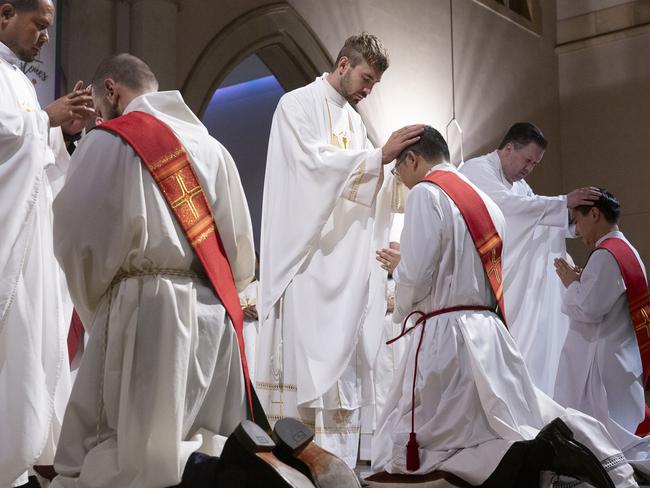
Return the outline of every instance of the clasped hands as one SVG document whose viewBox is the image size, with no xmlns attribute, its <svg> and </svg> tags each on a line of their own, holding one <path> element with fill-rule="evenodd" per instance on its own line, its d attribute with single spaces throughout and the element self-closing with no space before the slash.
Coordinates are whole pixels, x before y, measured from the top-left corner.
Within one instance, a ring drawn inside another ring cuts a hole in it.
<svg viewBox="0 0 650 488">
<path fill-rule="evenodd" d="M 579 281 L 581 275 L 582 269 L 576 266 L 570 265 L 565 259 L 561 258 L 557 258 L 554 260 L 554 264 L 557 274 L 565 287 L 567 288 L 575 281 Z"/>
</svg>

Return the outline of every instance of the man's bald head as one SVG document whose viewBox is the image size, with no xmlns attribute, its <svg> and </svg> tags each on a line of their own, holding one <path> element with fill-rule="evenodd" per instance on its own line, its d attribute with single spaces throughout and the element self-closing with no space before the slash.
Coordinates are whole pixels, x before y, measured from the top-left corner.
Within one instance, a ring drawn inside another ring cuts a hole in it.
<svg viewBox="0 0 650 488">
<path fill-rule="evenodd" d="M 124 53 L 109 57 L 100 63 L 92 79 L 93 97 L 96 112 L 100 120 L 110 120 L 121 115 L 131 100 L 146 93 L 158 91 L 158 82 L 154 74 L 146 63 L 133 55 Z"/>
<path fill-rule="evenodd" d="M 105 81 L 111 79 L 116 83 L 123 85 L 132 91 L 140 94 L 157 91 L 158 89 L 158 81 L 150 68 L 145 62 L 133 55 L 126 53 L 111 56 L 100 63 L 92 79 L 93 90 L 94 94 L 103 95 L 105 90 Z"/>
</svg>

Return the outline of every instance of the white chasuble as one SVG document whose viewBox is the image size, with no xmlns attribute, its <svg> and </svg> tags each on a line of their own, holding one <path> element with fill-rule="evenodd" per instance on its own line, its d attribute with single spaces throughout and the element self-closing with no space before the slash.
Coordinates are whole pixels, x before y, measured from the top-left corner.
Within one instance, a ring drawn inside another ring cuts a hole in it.
<svg viewBox="0 0 650 488">
<path fill-rule="evenodd" d="M 299 417 L 316 428 L 317 440 L 352 464 L 356 463 L 359 426 L 359 406 L 372 395 L 371 388 L 360 388 L 369 381 L 370 365 L 374 363 L 381 338 L 381 322 L 385 309 L 385 273 L 375 260 L 375 249 L 387 246 L 391 205 L 390 178 L 385 178 L 380 149 L 374 149 L 368 140 L 361 118 L 323 76 L 309 85 L 284 95 L 275 111 L 269 143 L 264 193 L 261 242 L 260 305 L 260 334 L 257 347 L 256 384 L 259 395 L 272 423 L 282 417 Z"/>
<path fill-rule="evenodd" d="M 406 352 L 380 418 L 373 446 L 372 470 L 400 474 L 424 474 L 437 470 L 452 473 L 473 485 L 480 485 L 489 477 L 513 443 L 534 438 L 542 427 L 559 416 L 573 431 L 576 439 L 589 447 L 604 465 L 617 487 L 633 487 L 632 469 L 604 427 L 594 419 L 571 409 L 565 410 L 534 386 L 517 346 L 498 316 L 494 312 L 465 310 L 441 314 L 430 319 L 400 340 L 406 341 Z M 422 183 L 412 189 L 407 200 L 404 227 L 401 238 L 401 260 L 394 274 L 396 285 L 395 321 L 401 321 L 410 311 L 418 310 L 427 313 L 451 307 L 467 305 L 495 307 L 496 301 L 477 251 L 458 208 L 440 188 L 430 183 Z M 412 406 L 421 467 L 416 471 L 406 470 L 406 447 L 411 430 Z M 499 234 L 507 237 L 507 225 L 497 205 L 484 194 L 475 188 L 483 200 Z M 414 377 L 415 356 L 423 333 L 415 379 L 415 404 L 411 402 Z M 457 171 L 454 166 L 447 163 L 435 166 L 434 170 Z"/>
<path fill-rule="evenodd" d="M 63 183 L 69 160 L 60 128 L 50 129 L 48 115 L 40 108 L 33 85 L 18 68 L 19 61 L 8 47 L 0 42 L 0 440 L 0 487 L 27 483 L 26 470 L 34 464 L 51 464 L 70 389 L 70 381 L 66 339 L 72 311 L 64 277 L 55 258 L 52 237 L 52 200 Z"/>
<path fill-rule="evenodd" d="M 52 482 L 52 488 L 162 488 L 179 484 L 187 460 L 192 452 L 213 445 L 213 435 L 228 436 L 245 416 L 245 391 L 235 330 L 207 279 L 201 277 L 202 267 L 152 176 L 131 147 L 115 134 L 96 129 L 85 137 L 75 153 L 67 184 L 54 203 L 54 230 L 56 254 L 66 273 L 75 306 L 90 335 L 66 412 L 54 467 L 60 475 Z M 245 197 L 234 161 L 188 108 L 177 91 L 144 94 L 131 101 L 124 112 L 142 111 L 159 118 L 173 130 L 186 150 L 211 209 L 239 292 L 253 279 L 255 260 L 251 222 Z"/>
<path fill-rule="evenodd" d="M 494 152 L 469 160 L 460 168 L 460 172 L 485 193 L 499 206 L 505 218 L 507 231 L 504 241 L 504 295 L 508 328 L 515 340 L 536 386 L 552 397 L 560 354 L 568 329 L 568 319 L 561 311 L 563 287 L 556 275 L 553 263 L 556 257 L 567 258 L 565 238 L 570 236 L 565 196 L 551 197 L 536 195 L 525 181 L 508 182 L 503 173 L 498 153 Z"/>
</svg>

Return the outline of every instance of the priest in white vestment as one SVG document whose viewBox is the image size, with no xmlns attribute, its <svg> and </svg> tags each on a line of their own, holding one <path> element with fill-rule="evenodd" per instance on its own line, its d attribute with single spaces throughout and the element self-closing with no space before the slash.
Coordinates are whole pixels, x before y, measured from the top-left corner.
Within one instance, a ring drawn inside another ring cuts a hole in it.
<svg viewBox="0 0 650 488">
<path fill-rule="evenodd" d="M 385 273 L 374 261 L 374 250 L 387 246 L 390 217 L 390 174 L 384 179 L 384 168 L 405 145 L 416 140 L 421 126 L 407 127 L 394 133 L 383 148 L 373 148 L 361 118 L 352 106 L 367 96 L 389 66 L 385 51 L 378 38 L 368 34 L 348 38 L 337 60 L 333 72 L 283 96 L 274 115 L 269 142 L 262 213 L 260 293 L 258 308 L 261 325 L 257 348 L 256 385 L 259 396 L 272 424 L 280 418 L 295 416 L 315 429 L 316 441 L 352 466 L 356 464 L 359 436 L 359 411 L 372 389 L 362 388 L 378 350 L 385 307 Z"/>
<path fill-rule="evenodd" d="M 567 289 L 563 297 L 562 311 L 570 318 L 569 331 L 562 352 L 555 388 L 555 399 L 564 406 L 580 410 L 602 422 L 616 441 L 630 463 L 645 474 L 650 474 L 650 439 L 642 439 L 634 434 L 645 416 L 646 404 L 643 383 L 643 370 L 636 333 L 630 317 L 626 288 L 618 263 L 612 254 L 604 249 L 595 249 L 581 272 L 562 260 L 556 262 L 557 272 Z M 617 227 L 621 205 L 609 192 L 603 191 L 599 200 L 592 206 L 581 206 L 574 210 L 577 233 L 589 248 L 594 248 L 610 237 L 624 240 L 631 247 L 645 275 L 645 268 L 638 253 Z"/>
<path fill-rule="evenodd" d="M 84 138 L 74 154 L 66 186 L 54 202 L 55 252 L 66 274 L 75 307 L 90 336 L 65 415 L 54 467 L 59 474 L 50 485 L 56 488 L 161 488 L 179 484 L 189 455 L 200 448 L 209 455 L 214 434 L 226 436 L 245 418 L 245 390 L 236 335 L 227 313 L 203 273 L 203 268 L 154 180 L 131 146 L 114 134 L 96 128 Z M 158 83 L 147 65 L 131 55 L 116 55 L 100 64 L 93 80 L 93 94 L 99 115 L 107 120 L 135 111 L 147 112 L 167 124 L 183 144 L 212 211 L 239 292 L 254 278 L 255 257 L 250 216 L 237 169 L 229 153 L 212 137 L 176 91 L 156 92 Z"/>
<path fill-rule="evenodd" d="M 37 464 L 51 464 L 70 388 L 69 368 L 66 341 L 72 310 L 65 279 L 53 254 L 51 201 L 62 186 L 69 161 L 62 135 L 62 129 L 71 134 L 78 132 L 92 112 L 92 99 L 78 83 L 74 92 L 41 109 L 33 85 L 20 69 L 20 62 L 32 62 L 47 41 L 47 28 L 54 22 L 54 5 L 48 0 L 38 1 L 36 7 L 19 5 L 0 0 L 0 389 L 0 488 L 27 484 L 27 469 Z"/>
<path fill-rule="evenodd" d="M 499 206 L 506 220 L 504 279 L 505 303 L 509 329 L 523 355 L 535 385 L 552 397 L 560 353 L 568 328 L 568 319 L 560 312 L 562 288 L 554 274 L 553 259 L 566 256 L 565 238 L 574 236 L 570 226 L 568 209 L 598 197 L 598 192 L 591 188 L 578 189 L 565 196 L 537 196 L 525 180 L 543 157 L 547 142 L 540 130 L 530 123 L 516 123 L 510 129 L 496 151 L 467 161 L 459 169 L 470 181 L 483 191 Z"/>
<path fill-rule="evenodd" d="M 538 486 L 540 469 L 590 477 L 598 472 L 606 479 L 605 471 L 598 466 L 598 459 L 618 488 L 636 486 L 629 466 L 603 426 L 595 420 L 580 413 L 562 408 L 534 386 L 516 344 L 495 312 L 472 310 L 448 311 L 430 319 L 399 340 L 406 341 L 407 351 L 394 382 L 373 443 L 372 470 L 398 474 L 423 475 L 437 471 L 450 473 L 473 485 L 520 488 Z M 407 200 L 404 227 L 400 241 L 401 259 L 394 274 L 396 285 L 395 321 L 400 321 L 415 309 L 427 313 L 460 306 L 496 308 L 496 300 L 478 253 L 459 209 L 441 188 L 431 183 L 417 183 L 432 171 L 452 172 L 471 185 L 449 162 L 448 148 L 441 135 L 430 127 L 425 129 L 420 142 L 406 149 L 399 158 L 395 167 L 404 183 L 411 189 Z M 591 470 L 570 456 L 563 456 L 561 441 L 549 448 L 547 438 L 558 417 L 572 429 L 575 439 L 593 451 Z M 412 428 L 412 408 L 419 449 L 419 467 L 411 472 L 407 467 L 406 447 Z M 497 205 L 478 188 L 473 187 L 484 203 L 498 233 L 504 235 L 505 221 Z M 419 347 L 417 370 L 414 377 L 415 356 Z"/>
</svg>

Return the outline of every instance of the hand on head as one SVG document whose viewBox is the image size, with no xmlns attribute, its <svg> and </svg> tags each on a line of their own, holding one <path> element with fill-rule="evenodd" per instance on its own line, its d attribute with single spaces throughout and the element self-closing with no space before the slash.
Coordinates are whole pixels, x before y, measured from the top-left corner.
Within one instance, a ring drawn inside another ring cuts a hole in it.
<svg viewBox="0 0 650 488">
<path fill-rule="evenodd" d="M 591 206 L 600 198 L 601 192 L 598 188 L 594 187 L 584 187 L 575 190 L 571 192 L 567 195 L 567 207 L 571 209 L 584 205 Z"/>
<path fill-rule="evenodd" d="M 423 132 L 425 125 L 420 124 L 406 126 L 392 133 L 388 140 L 382 148 L 382 164 L 388 164 L 394 160 L 405 148 L 417 142 L 420 138 L 420 134 Z"/>
</svg>

